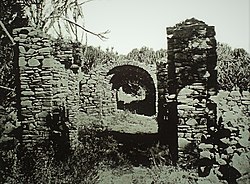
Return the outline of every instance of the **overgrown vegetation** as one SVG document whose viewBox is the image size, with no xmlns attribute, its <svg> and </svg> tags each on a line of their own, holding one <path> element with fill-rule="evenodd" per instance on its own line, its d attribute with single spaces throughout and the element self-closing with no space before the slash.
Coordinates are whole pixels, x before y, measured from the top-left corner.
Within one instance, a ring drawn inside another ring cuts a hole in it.
<svg viewBox="0 0 250 184">
<path fill-rule="evenodd" d="M 91 70 L 94 67 L 101 64 L 106 64 L 115 62 L 119 62 L 123 60 L 130 60 L 131 62 L 136 61 L 147 64 L 153 64 L 157 62 L 159 60 L 166 57 L 168 52 L 164 49 L 156 50 L 156 51 L 151 48 L 145 47 L 145 46 L 141 48 L 136 48 L 131 51 L 127 54 L 125 55 L 119 54 L 119 53 L 115 51 L 113 47 L 109 48 L 106 48 L 106 50 L 102 50 L 101 47 L 88 46 L 84 46 L 83 49 L 84 56 L 83 67 L 82 65 L 83 71 L 87 72 Z"/>
<path fill-rule="evenodd" d="M 0 105 L 1 105 L 5 108 L 10 107 L 10 102 L 11 104 L 14 100 L 15 96 L 15 76 L 14 53 L 14 49 L 12 41 L 8 36 L 7 33 L 12 34 L 12 30 L 15 28 L 26 24 L 25 20 L 21 20 L 21 13 L 22 15 L 21 6 L 17 4 L 15 0 L 4 0 L 0 2 L 0 11 L 2 12 L 6 12 L 0 15 L 0 20 L 2 24 L 5 27 L 0 26 L 0 95 L 1 93 L 0 100 Z M 5 28 L 6 30 L 3 29 Z M 0 114 L 1 116 L 1 111 Z"/>
<path fill-rule="evenodd" d="M 126 161 L 118 152 L 116 143 L 111 137 L 107 136 L 98 137 L 97 135 L 100 130 L 104 129 L 100 127 L 85 127 L 79 131 L 80 141 L 75 150 L 66 158 L 58 160 L 54 155 L 53 149 L 47 145 L 40 146 L 35 147 L 31 150 L 19 150 L 18 157 L 15 151 L 1 150 L 1 157 L 0 180 L 4 183 L 96 183 L 98 177 L 97 172 L 101 170 L 102 165 L 115 166 L 126 165 Z"/>
<path fill-rule="evenodd" d="M 113 136 L 108 133 L 108 129 L 100 124 L 100 118 L 92 117 L 87 118 L 85 117 L 83 122 L 79 122 L 79 125 L 82 125 L 79 131 L 79 143 L 76 148 L 68 157 L 62 160 L 58 160 L 54 155 L 53 149 L 47 145 L 40 145 L 31 150 L 21 150 L 18 147 L 19 153 L 17 156 L 16 149 L 8 150 L 1 150 L 1 157 L 0 180 L 4 183 L 90 183 L 116 183 L 121 180 L 118 178 L 125 178 L 124 183 L 139 183 L 152 182 L 156 183 L 169 182 L 194 183 L 197 179 L 197 175 L 195 171 L 179 169 L 177 167 L 165 166 L 166 164 L 169 165 L 170 160 L 166 159 L 168 154 L 167 149 L 163 149 L 157 145 L 146 149 L 147 153 L 139 152 L 136 150 L 126 150 L 127 152 L 120 152 L 121 143 L 118 142 Z M 134 161 L 128 158 L 131 151 L 141 154 L 147 154 L 150 159 L 150 163 L 147 167 L 141 166 L 134 167 Z M 119 114 L 118 117 L 114 117 L 114 119 L 120 119 L 121 115 L 123 117 L 128 116 L 128 111 L 123 115 Z M 129 116 L 129 119 L 136 123 L 135 116 Z M 86 120 L 90 123 L 85 124 Z M 128 119 L 124 118 L 124 122 Z M 192 175 L 190 178 L 190 171 Z"/>
<path fill-rule="evenodd" d="M 7 183 L 110 183 L 120 183 L 124 182 L 129 183 L 213 183 L 220 182 L 212 173 L 205 179 L 198 178 L 195 171 L 191 170 L 184 170 L 176 167 L 166 166 L 172 163 L 168 157 L 168 148 L 162 149 L 157 142 L 150 142 L 150 147 L 145 148 L 143 143 L 139 146 L 141 135 L 136 135 L 134 138 L 122 143 L 117 141 L 114 136 L 119 134 L 110 134 L 107 127 L 112 126 L 116 128 L 112 130 L 120 131 L 124 129 L 124 122 L 135 125 L 140 125 L 146 122 L 154 124 L 155 120 L 151 120 L 125 113 L 116 114 L 115 116 L 105 117 L 91 117 L 85 116 L 84 119 L 79 119 L 79 125 L 81 128 L 79 131 L 79 144 L 73 152 L 64 160 L 59 160 L 55 158 L 55 154 L 51 146 L 34 148 L 32 151 L 28 150 L 20 150 L 21 148 L 18 141 L 21 135 L 21 130 L 16 115 L 15 76 L 13 44 L 11 40 L 1 27 L 0 32 L 0 182 Z M 225 44 L 219 44 L 217 49 L 218 57 L 218 78 L 219 88 L 228 91 L 235 89 L 240 91 L 249 90 L 250 82 L 250 55 L 243 49 L 233 49 L 229 46 Z M 49 6 L 43 1 L 29 7 L 31 19 L 36 26 L 47 31 L 52 27 L 57 28 L 57 33 L 58 37 L 62 37 L 59 20 L 61 15 L 66 22 L 65 28 L 73 34 L 74 40 L 79 41 L 79 24 L 78 20 L 83 18 L 82 10 L 79 9 L 80 1 L 75 0 L 69 1 L 62 1 L 52 1 L 56 11 L 50 13 L 54 17 L 42 17 L 43 13 L 38 11 L 44 6 Z M 151 64 L 162 58 L 166 57 L 166 50 L 162 49 L 157 51 L 146 47 L 138 49 L 134 49 L 126 55 L 120 55 L 112 48 L 105 51 L 91 46 L 83 47 L 84 58 L 83 67 L 84 71 L 89 71 L 98 64 L 103 64 L 111 62 L 119 62 L 119 60 L 127 59 Z M 27 25 L 27 19 L 22 19 L 22 7 L 14 0 L 2 0 L 0 3 L 0 11 L 5 13 L 0 15 L 0 19 L 4 24 L 10 34 L 15 27 Z M 140 166 L 139 157 L 136 162 L 137 166 L 131 160 L 135 154 L 141 154 L 149 160 L 147 167 Z M 239 121 L 244 122 L 249 120 L 242 119 L 238 114 L 235 119 L 230 120 L 230 124 L 238 124 Z M 75 21 L 75 24 L 69 21 L 68 13 L 71 9 L 73 13 L 72 21 Z M 90 33 L 104 39 L 103 34 Z M 120 148 L 129 142 L 129 146 L 123 148 L 123 152 Z M 32 1 L 22 1 L 29 5 Z M 137 143 L 135 148 L 131 142 Z M 154 131 L 153 126 L 149 131 Z M 155 135 L 149 135 L 151 139 Z M 144 136 L 143 142 L 147 142 Z M 89 1 L 81 1 L 84 3 Z"/>
<path fill-rule="evenodd" d="M 245 90 L 250 91 L 250 55 L 243 49 L 232 49 L 229 45 L 225 44 L 218 44 L 217 50 L 218 60 L 217 64 L 218 70 L 218 78 L 219 88 L 225 90 L 229 91 L 234 90 L 238 90 L 242 91 Z"/>
</svg>

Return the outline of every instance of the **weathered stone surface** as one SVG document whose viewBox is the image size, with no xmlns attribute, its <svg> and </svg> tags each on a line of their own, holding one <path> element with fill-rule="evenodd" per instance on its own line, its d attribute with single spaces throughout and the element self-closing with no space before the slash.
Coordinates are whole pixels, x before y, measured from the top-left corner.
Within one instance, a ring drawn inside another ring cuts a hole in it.
<svg viewBox="0 0 250 184">
<path fill-rule="evenodd" d="M 230 94 L 230 96 L 235 98 L 236 97 L 241 97 L 241 95 L 239 91 L 232 91 Z"/>
<path fill-rule="evenodd" d="M 27 101 L 22 101 L 21 104 L 21 106 L 28 107 L 32 106 L 32 101 L 31 101 L 25 100 Z"/>
<path fill-rule="evenodd" d="M 39 60 L 35 59 L 36 58 L 32 58 L 28 60 L 28 65 L 32 67 L 36 67 L 40 65 L 40 64 Z"/>
<path fill-rule="evenodd" d="M 178 142 L 179 150 L 184 151 L 186 150 L 191 143 L 191 142 L 184 138 L 178 138 Z"/>
<path fill-rule="evenodd" d="M 215 160 L 217 161 L 216 162 L 220 165 L 226 165 L 227 163 L 224 159 L 220 158 Z"/>
<path fill-rule="evenodd" d="M 242 101 L 242 104 L 245 105 L 250 105 L 250 100 L 246 100 Z M 250 99 L 250 98 L 249 97 L 249 99 Z"/>
<path fill-rule="evenodd" d="M 39 113 L 36 115 L 38 118 L 46 118 L 48 116 L 48 112 L 47 111 L 43 111 Z M 50 103 L 50 105 L 51 105 L 51 104 Z"/>
<path fill-rule="evenodd" d="M 42 76 L 42 79 L 45 80 L 52 80 L 53 78 L 53 76 Z"/>
<path fill-rule="evenodd" d="M 27 52 L 27 54 L 31 54 L 30 55 L 34 54 L 36 50 L 32 48 L 30 48 Z"/>
<path fill-rule="evenodd" d="M 50 47 L 43 47 L 45 48 L 38 49 L 38 52 L 42 54 L 45 54 L 43 53 L 48 54 L 52 51 L 52 48 Z"/>
<path fill-rule="evenodd" d="M 27 63 L 25 59 L 25 57 L 19 57 L 19 66 L 22 67 L 26 65 Z"/>
<path fill-rule="evenodd" d="M 23 91 L 20 93 L 24 96 L 30 96 L 34 95 L 34 92 L 32 91 Z"/>
<path fill-rule="evenodd" d="M 32 123 L 30 124 L 29 125 L 29 129 L 31 130 L 35 130 L 36 129 L 36 125 L 35 127 L 33 123 Z"/>
<path fill-rule="evenodd" d="M 27 34 L 30 36 L 36 36 L 40 33 L 39 32 L 38 30 L 35 30 L 31 31 Z"/>
<path fill-rule="evenodd" d="M 213 170 L 209 167 L 211 164 L 207 164 L 209 165 L 206 165 L 199 167 L 199 175 L 203 177 L 204 177 L 205 181 L 211 181 L 211 183 L 219 183 L 219 181 L 218 177 L 214 174 Z M 205 182 L 202 179 L 204 178 L 198 178 L 200 179 L 196 182 L 199 184 L 203 184 Z"/>
<path fill-rule="evenodd" d="M 200 158 L 206 158 L 211 159 L 212 153 L 208 151 L 202 151 L 200 154 Z"/>
<path fill-rule="evenodd" d="M 52 58 L 45 58 L 42 62 L 42 66 L 46 68 L 48 67 L 49 68 L 54 66 L 55 64 L 55 60 Z"/>
<path fill-rule="evenodd" d="M 41 41 L 41 38 L 36 37 L 31 39 L 33 40 L 31 41 L 36 42 Z"/>
<path fill-rule="evenodd" d="M 19 46 L 19 49 L 20 53 L 26 53 L 26 51 L 24 47 L 25 46 Z"/>
<path fill-rule="evenodd" d="M 214 146 L 212 144 L 208 144 L 202 143 L 200 144 L 199 145 L 199 149 L 204 150 L 209 150 L 213 148 Z"/>
<path fill-rule="evenodd" d="M 228 147 L 226 150 L 227 154 L 230 155 L 234 153 L 234 149 L 232 147 Z"/>
<path fill-rule="evenodd" d="M 236 180 L 237 182 L 237 184 L 243 184 L 250 183 L 250 173 L 247 174 L 242 176 Z"/>
<path fill-rule="evenodd" d="M 222 142 L 226 144 L 230 144 L 230 142 L 229 138 L 224 138 L 220 139 L 221 141 Z"/>
<path fill-rule="evenodd" d="M 12 132 L 16 127 L 17 126 L 14 126 L 11 122 L 7 122 L 4 126 L 4 127 L 3 131 L 4 129 L 3 134 L 8 134 Z"/>
<path fill-rule="evenodd" d="M 44 59 L 44 56 L 38 56 L 40 55 L 36 56 L 36 59 L 41 60 L 39 59 Z"/>
<path fill-rule="evenodd" d="M 16 37 L 15 36 L 14 41 L 19 42 L 21 38 L 20 37 Z"/>
<path fill-rule="evenodd" d="M 198 125 L 198 123 L 195 119 L 191 118 L 184 124 L 186 124 L 192 126 Z"/>
<path fill-rule="evenodd" d="M 248 147 L 250 146 L 250 141 L 249 143 L 248 139 L 244 138 L 240 138 L 242 139 L 239 139 L 238 143 L 243 147 L 247 148 Z"/>
</svg>

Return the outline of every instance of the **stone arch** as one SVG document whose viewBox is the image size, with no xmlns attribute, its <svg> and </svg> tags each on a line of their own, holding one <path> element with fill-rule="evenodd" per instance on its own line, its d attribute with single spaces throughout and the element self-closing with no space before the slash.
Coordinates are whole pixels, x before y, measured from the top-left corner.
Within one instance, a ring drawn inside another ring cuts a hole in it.
<svg viewBox="0 0 250 184">
<path fill-rule="evenodd" d="M 156 83 L 157 85 L 157 81 L 156 72 L 157 74 L 156 64 L 148 64 L 141 62 L 133 60 L 125 60 L 127 59 L 123 60 L 111 62 L 105 64 L 101 64 L 97 66 L 96 66 L 92 73 L 100 73 L 105 74 L 112 69 L 119 66 L 127 65 L 131 65 L 136 66 L 143 69 L 144 70 L 148 72 L 148 73 L 152 78 L 154 82 L 156 88 L 157 88 Z"/>
<path fill-rule="evenodd" d="M 99 64 L 94 68 L 87 74 L 84 74 L 80 83 L 80 87 L 81 109 L 82 111 L 88 114 L 99 114 L 106 115 L 111 113 L 117 110 L 117 102 L 116 89 L 112 90 L 112 85 L 114 84 L 110 83 L 111 79 L 114 75 L 114 72 L 111 76 L 111 71 L 120 70 L 122 74 L 124 68 L 123 67 L 128 65 L 134 68 L 138 68 L 139 73 L 145 73 L 143 74 L 150 82 L 151 86 L 150 88 L 154 89 L 155 93 L 154 97 L 157 99 L 158 93 L 157 93 L 156 64 L 150 64 L 150 65 L 140 62 L 128 60 L 121 60 L 119 61 L 106 63 L 104 64 Z M 155 106 L 157 106 L 157 100 L 151 100 L 156 102 L 152 106 L 155 112 L 149 114 L 152 115 L 156 114 L 156 110 Z M 115 76 L 119 76 L 116 73 Z"/>
<path fill-rule="evenodd" d="M 128 110 L 134 112 L 138 114 L 146 115 L 150 116 L 156 114 L 156 90 L 155 85 L 153 79 L 148 72 L 140 67 L 133 65 L 125 64 L 127 65 L 120 65 L 115 67 L 108 72 L 107 75 L 113 75 L 110 80 L 110 83 L 112 83 L 112 90 L 115 89 L 116 91 L 117 108 L 119 109 Z M 122 92 L 126 92 L 124 93 L 130 96 L 130 102 L 126 103 L 122 101 L 120 96 L 118 95 Z"/>
</svg>

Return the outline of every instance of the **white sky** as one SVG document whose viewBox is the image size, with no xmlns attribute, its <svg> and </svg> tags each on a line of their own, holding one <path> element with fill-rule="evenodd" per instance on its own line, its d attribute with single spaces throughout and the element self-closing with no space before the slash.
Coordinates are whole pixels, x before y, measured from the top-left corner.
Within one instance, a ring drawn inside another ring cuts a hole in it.
<svg viewBox="0 0 250 184">
<path fill-rule="evenodd" d="M 84 5 L 85 19 L 86 23 L 85 26 L 92 31 L 97 32 L 102 32 L 108 29 L 111 31 L 108 35 L 109 39 L 105 41 L 102 41 L 96 37 L 89 35 L 88 38 L 88 45 L 100 46 L 104 49 L 108 47 L 114 47 L 114 50 L 121 54 L 126 54 L 134 48 L 141 48 L 143 45 L 155 49 L 166 48 L 166 27 L 170 27 L 184 20 L 194 17 L 205 22 L 206 24 L 215 26 L 216 36 L 217 41 L 220 42 L 227 43 L 234 48 L 243 48 L 248 52 L 250 52 L 250 0 L 95 0 Z"/>
</svg>

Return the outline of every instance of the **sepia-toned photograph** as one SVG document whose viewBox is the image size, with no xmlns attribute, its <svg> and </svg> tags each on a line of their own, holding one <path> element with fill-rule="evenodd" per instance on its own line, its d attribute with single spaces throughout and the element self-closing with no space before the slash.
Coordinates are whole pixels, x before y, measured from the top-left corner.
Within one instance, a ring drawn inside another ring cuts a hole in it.
<svg viewBox="0 0 250 184">
<path fill-rule="evenodd" d="M 0 184 L 250 184 L 250 0 L 87 0 L 0 0 Z"/>
</svg>

